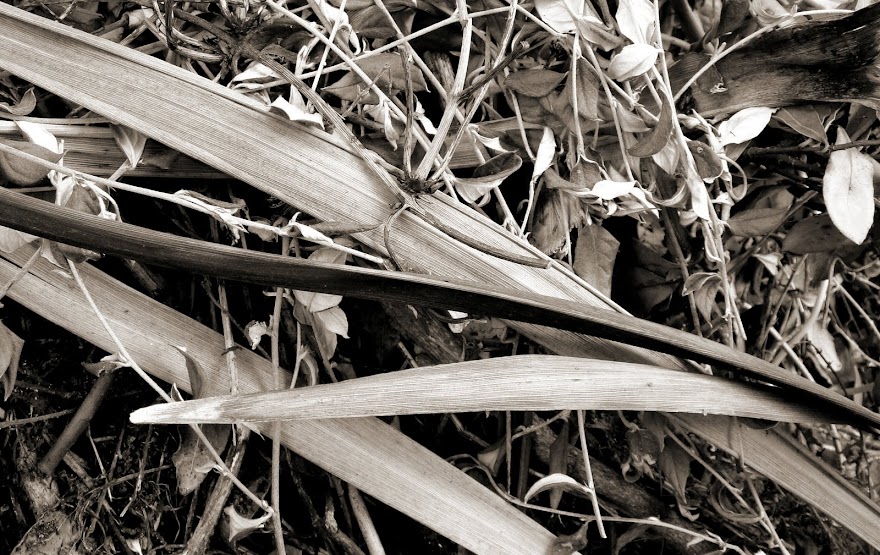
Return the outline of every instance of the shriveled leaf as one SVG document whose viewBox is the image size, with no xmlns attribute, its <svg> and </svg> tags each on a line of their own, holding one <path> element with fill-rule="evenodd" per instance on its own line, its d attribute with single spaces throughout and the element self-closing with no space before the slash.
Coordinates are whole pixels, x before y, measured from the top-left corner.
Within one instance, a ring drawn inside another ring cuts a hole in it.
<svg viewBox="0 0 880 555">
<path fill-rule="evenodd" d="M 624 47 L 620 52 L 613 57 L 608 69 L 608 74 L 611 78 L 619 81 L 623 81 L 646 73 L 656 62 L 658 57 L 662 52 L 655 47 L 647 44 L 633 44 Z"/>
<path fill-rule="evenodd" d="M 694 295 L 696 305 L 702 316 L 708 321 L 712 319 L 712 314 L 716 307 L 715 299 L 722 285 L 720 276 L 716 273 L 702 272 L 698 272 L 690 275 L 684 284 L 682 294 L 685 295 L 690 293 Z"/>
<path fill-rule="evenodd" d="M 647 133 L 635 144 L 627 149 L 630 155 L 641 158 L 651 156 L 660 152 L 666 145 L 673 131 L 673 115 L 671 106 L 664 95 L 659 119 L 655 126 Z"/>
<path fill-rule="evenodd" d="M 268 325 L 264 322 L 256 321 L 250 321 L 245 327 L 245 334 L 247 337 L 252 350 L 256 349 L 264 336 L 268 336 L 270 332 Z"/>
<path fill-rule="evenodd" d="M 260 517 L 256 518 L 247 518 L 238 513 L 233 505 L 228 505 L 223 512 L 223 518 L 221 521 L 221 529 L 223 537 L 228 544 L 233 546 L 239 541 L 256 531 L 262 529 L 264 524 L 271 518 L 271 514 L 267 513 Z"/>
<path fill-rule="evenodd" d="M 116 144 L 125 155 L 130 167 L 135 168 L 140 161 L 143 155 L 147 137 L 141 133 L 131 128 L 125 126 L 114 124 L 110 125 Z"/>
<path fill-rule="evenodd" d="M 529 69 L 512 73 L 504 80 L 504 85 L 513 91 L 526 96 L 537 98 L 544 97 L 556 88 L 562 81 L 566 75 L 555 71 L 543 69 Z"/>
<path fill-rule="evenodd" d="M 670 442 L 663 450 L 658 459 L 658 466 L 666 479 L 671 485 L 679 506 L 680 513 L 687 518 L 694 520 L 687 506 L 687 500 L 686 491 L 687 481 L 691 474 L 690 467 L 691 458 L 689 454 L 676 443 Z"/>
<path fill-rule="evenodd" d="M 626 434 L 627 443 L 629 448 L 629 456 L 637 461 L 643 461 L 649 464 L 654 464 L 659 456 L 664 447 L 664 435 L 659 435 L 651 430 L 644 428 L 639 428 L 635 429 L 629 429 Z"/>
<path fill-rule="evenodd" d="M 844 236 L 834 224 L 828 214 L 824 214 L 816 216 L 810 216 L 800 221 L 791 228 L 782 243 L 783 250 L 798 255 L 803 254 L 830 251 L 856 245 L 852 241 Z"/>
<path fill-rule="evenodd" d="M 765 129 L 776 109 L 764 107 L 752 107 L 741 110 L 720 124 L 718 129 L 721 145 L 738 144 L 747 141 L 756 137 Z"/>
<path fill-rule="evenodd" d="M 730 230 L 733 235 L 749 237 L 757 237 L 766 235 L 777 229 L 783 223 L 790 208 L 783 206 L 770 208 L 751 208 L 737 213 L 730 217 L 727 221 Z"/>
<path fill-rule="evenodd" d="M 538 197 L 532 229 L 529 241 L 547 255 L 551 255 L 561 252 L 567 255 L 571 243 L 569 239 L 571 229 L 583 222 L 584 216 L 580 201 L 577 197 L 553 190 L 549 190 Z M 551 167 L 545 174 L 545 184 L 549 183 L 547 177 L 552 173 L 559 177 Z"/>
<path fill-rule="evenodd" d="M 308 125 L 312 125 L 323 129 L 323 119 L 320 114 L 306 111 L 305 109 L 284 99 L 283 97 L 279 96 L 270 104 L 270 111 L 282 115 L 290 120 Z"/>
<path fill-rule="evenodd" d="M 0 174 L 13 184 L 23 186 L 31 185 L 41 180 L 48 174 L 49 170 L 35 163 L 5 152 L 0 152 Z M 59 162 L 64 155 L 28 141 L 2 140 L 3 144 L 53 163 Z"/>
<path fill-rule="evenodd" d="M 823 179 L 823 196 L 830 218 L 845 237 L 860 245 L 866 238 L 874 220 L 874 208 L 873 166 L 870 158 L 855 148 L 832 151 Z M 850 141 L 843 129 L 839 129 L 836 144 L 844 144 Z"/>
<path fill-rule="evenodd" d="M 602 226 L 595 224 L 579 228 L 573 263 L 573 269 L 576 274 L 603 294 L 610 297 L 611 291 L 611 282 L 614 265 L 620 244 L 616 238 Z"/>
<path fill-rule="evenodd" d="M 647 0 L 619 0 L 616 19 L 620 32 L 634 44 L 652 44 L 654 40 L 654 26 L 655 22 L 653 5 Z"/>
<path fill-rule="evenodd" d="M 834 372 L 840 372 L 843 367 L 842 363 L 837 351 L 834 338 L 826 326 L 822 325 L 818 322 L 816 322 L 807 327 L 807 337 L 812 345 L 819 351 L 821 360 L 828 362 L 828 368 Z"/>
<path fill-rule="evenodd" d="M 728 0 L 722 3 L 722 8 L 715 36 L 720 37 L 738 29 L 749 15 L 750 0 Z"/>
<path fill-rule="evenodd" d="M 0 102 L 0 111 L 19 116 L 24 116 L 30 114 L 36 106 L 36 99 L 33 87 L 28 89 L 18 102 L 12 105 L 4 102 Z"/>
<path fill-rule="evenodd" d="M 498 186 L 508 177 L 517 171 L 522 165 L 522 158 L 515 153 L 511 152 L 497 155 L 474 169 L 472 178 L 455 178 L 454 182 L 462 196 L 471 202 L 476 201 L 493 188 Z"/>
<path fill-rule="evenodd" d="M 14 389 L 17 377 L 18 368 L 20 357 L 24 342 L 0 321 L 0 384 L 2 384 L 4 393 L 3 400 L 8 400 Z"/>
<path fill-rule="evenodd" d="M 593 493 L 591 489 L 567 475 L 558 473 L 549 475 L 539 480 L 529 488 L 524 497 L 524 501 L 528 502 L 531 498 L 540 493 L 551 488 L 558 488 L 562 490 L 581 495 L 588 498 L 592 497 Z"/>
<path fill-rule="evenodd" d="M 588 543 L 588 531 L 589 523 L 585 523 L 575 533 L 568 535 L 560 535 L 554 540 L 550 555 L 571 555 L 587 547 Z"/>
</svg>

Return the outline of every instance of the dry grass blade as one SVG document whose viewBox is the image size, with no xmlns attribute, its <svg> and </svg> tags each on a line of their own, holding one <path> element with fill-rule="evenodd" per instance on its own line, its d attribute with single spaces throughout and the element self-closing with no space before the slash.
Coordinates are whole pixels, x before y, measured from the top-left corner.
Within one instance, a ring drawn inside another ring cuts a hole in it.
<svg viewBox="0 0 880 555">
<path fill-rule="evenodd" d="M 137 410 L 130 416 L 134 423 L 222 423 L 416 414 L 444 412 L 472 412 L 485 410 L 538 411 L 567 409 L 657 411 L 720 414 L 792 422 L 828 422 L 812 405 L 787 400 L 776 390 L 714 377 L 637 364 L 540 355 L 524 355 L 413 369 L 301 389 L 196 400 L 170 404 L 160 404 Z"/>
</svg>

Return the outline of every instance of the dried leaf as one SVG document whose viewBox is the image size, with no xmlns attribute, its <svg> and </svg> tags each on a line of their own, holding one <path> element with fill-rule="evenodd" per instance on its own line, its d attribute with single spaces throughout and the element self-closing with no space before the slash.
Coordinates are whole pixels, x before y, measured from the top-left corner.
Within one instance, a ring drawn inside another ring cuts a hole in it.
<svg viewBox="0 0 880 555">
<path fill-rule="evenodd" d="M 24 245 L 40 238 L 39 237 L 21 232 L 7 227 L 0 226 L 0 251 L 8 253 L 11 253 Z"/>
<path fill-rule="evenodd" d="M 247 337 L 252 350 L 255 350 L 264 336 L 270 336 L 270 331 L 268 326 L 265 322 L 251 321 L 245 327 L 245 334 Z"/>
<path fill-rule="evenodd" d="M 620 0 L 615 18 L 617 22 L 620 33 L 630 40 L 633 44 L 652 44 L 654 40 L 654 27 L 655 21 L 653 5 L 647 0 Z"/>
<path fill-rule="evenodd" d="M 820 215 L 808 217 L 800 221 L 791 228 L 782 243 L 782 250 L 798 255 L 810 253 L 826 252 L 855 245 L 852 241 L 845 237 L 833 223 L 828 213 Z"/>
<path fill-rule="evenodd" d="M 114 124 L 109 125 L 116 143 L 125 155 L 129 165 L 132 169 L 136 167 L 140 161 L 143 155 L 147 137 L 143 134 L 131 128 L 125 126 Z"/>
<path fill-rule="evenodd" d="M 599 116 L 598 112 L 599 90 L 597 84 L 598 79 L 589 63 L 584 58 L 578 57 L 576 71 L 570 72 L 561 96 L 573 107 L 573 99 L 576 94 L 577 110 L 579 116 L 588 120 L 597 120 Z"/>
<path fill-rule="evenodd" d="M 823 144 L 827 144 L 828 140 L 822 120 L 815 108 L 809 105 L 804 106 L 785 107 L 778 110 L 773 116 L 790 127 L 790 128 L 806 137 L 814 139 Z"/>
<path fill-rule="evenodd" d="M 493 188 L 499 185 L 508 177 L 518 170 L 522 164 L 522 158 L 515 153 L 511 152 L 497 155 L 475 168 L 471 178 L 455 178 L 454 181 L 459 191 L 465 199 L 471 202 L 476 201 Z"/>
<path fill-rule="evenodd" d="M 687 506 L 686 493 L 687 480 L 691 473 L 690 466 L 691 458 L 689 454 L 676 443 L 671 443 L 665 446 L 658 459 L 658 466 L 666 479 L 671 485 L 680 509 Z"/>
<path fill-rule="evenodd" d="M 668 143 L 673 131 L 673 115 L 671 106 L 664 95 L 661 108 L 661 112 L 657 124 L 635 144 L 627 149 L 630 155 L 641 158 L 651 156 L 660 152 Z"/>
<path fill-rule="evenodd" d="M 30 114 L 36 106 L 36 98 L 32 87 L 28 89 L 17 103 L 13 105 L 4 102 L 0 102 L 0 111 L 19 116 L 24 116 Z"/>
<path fill-rule="evenodd" d="M 601 25 L 601 21 L 596 13 L 589 3 L 572 0 L 535 0 L 534 4 L 538 14 L 545 23 L 559 33 L 567 33 L 574 32 L 577 28 L 575 18 L 580 17 Z"/>
<path fill-rule="evenodd" d="M 841 233 L 856 244 L 861 244 L 866 238 L 874 220 L 874 209 L 873 166 L 870 157 L 862 153 L 856 148 L 849 148 L 832 152 L 823 178 L 823 197 L 830 217 Z M 836 144 L 843 144 L 851 142 L 843 129 L 839 129 Z"/>
<path fill-rule="evenodd" d="M 579 228 L 573 263 L 573 269 L 576 274 L 603 294 L 610 298 L 612 276 L 614 265 L 619 248 L 619 243 L 615 237 L 602 226 L 594 224 Z"/>
<path fill-rule="evenodd" d="M 554 90 L 562 81 L 566 75 L 555 71 L 543 69 L 529 69 L 515 72 L 510 74 L 504 81 L 505 86 L 513 91 L 523 95 L 535 98 L 544 97 Z"/>
<path fill-rule="evenodd" d="M 308 111 L 301 107 L 289 102 L 279 95 L 270 105 L 270 111 L 282 115 L 290 120 L 309 125 L 313 125 L 322 129 L 324 128 L 323 119 L 320 114 Z"/>
<path fill-rule="evenodd" d="M 402 59 L 399 55 L 390 53 L 384 53 L 358 60 L 357 64 L 366 76 L 370 78 L 377 87 L 385 91 L 400 91 L 404 89 L 404 82 L 405 76 Z M 338 81 L 330 86 L 324 87 L 323 91 L 331 93 L 345 100 L 354 102 L 358 101 L 364 104 L 375 104 L 379 103 L 379 97 L 371 91 L 361 95 L 369 88 L 355 72 L 350 71 Z M 413 92 L 427 91 L 427 86 L 422 72 L 416 67 L 410 67 Z"/>
<path fill-rule="evenodd" d="M 554 540 L 550 555 L 571 555 L 586 548 L 588 544 L 588 531 L 589 523 L 584 523 L 574 534 L 566 535 L 560 535 Z"/>
<path fill-rule="evenodd" d="M 0 321 L 0 384 L 2 384 L 4 393 L 3 400 L 8 400 L 14 389 L 16 381 L 20 357 L 24 341 L 11 331 Z"/>
<path fill-rule="evenodd" d="M 633 44 L 624 47 L 620 52 L 613 57 L 608 69 L 608 76 L 618 81 L 623 81 L 644 74 L 655 64 L 658 57 L 662 52 L 655 47 L 647 44 Z"/>
<path fill-rule="evenodd" d="M 540 176 L 552 165 L 556 152 L 556 143 L 554 134 L 550 128 L 545 126 L 543 132 L 534 163 L 531 180 L 534 184 Z"/>
<path fill-rule="evenodd" d="M 224 517 L 221 523 L 221 528 L 225 541 L 229 544 L 234 546 L 237 542 L 246 537 L 255 531 L 262 529 L 264 524 L 271 518 L 271 514 L 267 513 L 260 517 L 252 519 L 243 516 L 239 514 L 233 505 L 228 505 L 223 512 Z"/>
<path fill-rule="evenodd" d="M 725 166 L 719 155 L 708 145 L 700 141 L 687 140 L 688 148 L 694 159 L 696 171 L 705 182 L 710 183 L 716 179 L 724 172 Z"/>
<path fill-rule="evenodd" d="M 727 220 L 727 224 L 730 230 L 733 235 L 748 237 L 758 237 L 766 235 L 774 231 L 784 222 L 789 209 L 788 207 L 782 206 L 771 208 L 753 208 L 741 211 L 731 217 Z"/>
<path fill-rule="evenodd" d="M 531 486 L 524 496 L 524 501 L 527 502 L 536 495 L 551 488 L 559 488 L 565 491 L 581 495 L 588 498 L 592 497 L 593 493 L 591 489 L 573 478 L 565 474 L 555 473 L 544 477 Z"/>
<path fill-rule="evenodd" d="M 23 186 L 31 185 L 46 177 L 50 170 L 42 166 L 6 152 L 0 152 L 0 174 L 13 184 Z M 64 155 L 45 148 L 32 142 L 11 140 L 2 140 L 3 144 L 53 163 L 58 163 Z"/>
<path fill-rule="evenodd" d="M 310 312 L 315 313 L 333 307 L 337 306 L 342 299 L 342 295 L 334 295 L 309 291 L 293 290 L 294 296 L 298 302 Z M 347 254 L 336 249 L 325 247 L 313 252 L 307 259 L 313 261 L 340 264 L 344 264 L 347 256 Z"/>
<path fill-rule="evenodd" d="M 346 316 L 340 307 L 336 306 L 314 313 L 315 320 L 321 324 L 326 330 L 342 337 L 348 338 L 348 321 Z"/>
<path fill-rule="evenodd" d="M 752 107 L 741 110 L 723 122 L 718 126 L 718 130 L 720 141 L 723 146 L 742 143 L 756 137 L 765 129 L 776 109 L 764 107 Z"/>
</svg>

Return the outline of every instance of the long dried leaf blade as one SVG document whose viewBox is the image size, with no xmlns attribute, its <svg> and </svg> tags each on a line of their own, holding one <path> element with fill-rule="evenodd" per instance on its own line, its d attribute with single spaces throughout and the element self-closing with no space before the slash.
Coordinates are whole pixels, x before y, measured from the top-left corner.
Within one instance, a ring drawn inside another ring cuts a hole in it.
<svg viewBox="0 0 880 555">
<path fill-rule="evenodd" d="M 813 422 L 826 420 L 815 406 L 786 400 L 779 391 L 715 377 L 638 364 L 541 355 L 524 355 L 419 368 L 306 388 L 239 396 L 228 396 L 147 407 L 134 412 L 130 417 L 134 423 L 221 423 L 299 419 L 375 416 L 492 410 L 513 411 L 542 411 L 572 409 L 599 410 L 662 411 L 720 414 L 796 422 Z"/>
</svg>

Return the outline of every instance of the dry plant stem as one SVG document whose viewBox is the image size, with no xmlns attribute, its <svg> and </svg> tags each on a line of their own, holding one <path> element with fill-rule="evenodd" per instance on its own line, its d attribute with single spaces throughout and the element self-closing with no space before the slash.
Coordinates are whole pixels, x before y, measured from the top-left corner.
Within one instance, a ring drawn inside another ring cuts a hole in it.
<svg viewBox="0 0 880 555">
<path fill-rule="evenodd" d="M 75 409 L 68 409 L 47 414 L 26 418 L 0 421 L 0 429 L 16 427 L 42 422 L 74 413 Z"/>
<path fill-rule="evenodd" d="M 115 377 L 115 371 L 111 369 L 103 372 L 92 386 L 88 394 L 61 434 L 55 441 L 48 452 L 40 461 L 38 465 L 39 470 L 47 475 L 51 475 L 64 456 L 88 426 L 95 413 L 100 406 Z"/>
<path fill-rule="evenodd" d="M 357 489 L 349 484 L 347 484 L 348 493 L 353 514 L 366 544 L 369 555 L 385 555 L 385 551 L 362 496 Z"/>
<path fill-rule="evenodd" d="M 609 87 L 609 80 L 600 66 L 591 45 L 587 45 L 585 49 L 588 55 L 591 64 L 598 75 L 609 104 L 615 127 L 622 158 L 626 171 L 627 180 L 634 181 L 634 176 L 629 161 L 629 155 L 627 152 L 622 129 L 617 112 L 618 104 Z"/>
<path fill-rule="evenodd" d="M 225 284 L 221 281 L 218 286 L 218 298 L 222 329 L 224 338 L 225 350 L 225 356 L 230 377 L 230 393 L 234 395 L 238 395 L 238 382 L 239 382 L 235 351 L 236 345 L 232 333 L 232 329 L 231 320 L 229 314 L 227 294 Z"/>
<path fill-rule="evenodd" d="M 790 344 L 784 339 L 774 327 L 769 327 L 769 335 L 778 341 L 781 348 L 780 354 L 782 357 L 781 363 L 787 355 L 803 377 L 811 381 L 815 381 L 810 372 L 799 355 L 794 350 Z"/>
<path fill-rule="evenodd" d="M 677 236 L 672 228 L 672 224 L 668 207 L 661 207 L 660 211 L 664 224 L 671 248 L 681 271 L 683 281 L 687 282 L 689 275 L 689 270 Z M 690 311 L 695 333 L 701 337 L 703 336 L 698 312 L 693 292 L 688 290 L 687 295 Z"/>
<path fill-rule="evenodd" d="M 76 266 L 72 261 L 68 260 L 68 266 L 77 284 L 97 318 L 114 343 L 125 362 L 130 367 L 166 402 L 174 402 L 172 398 L 158 385 L 154 379 L 141 368 L 128 352 L 98 308 L 83 281 Z M 198 426 L 192 424 L 191 428 L 217 463 L 223 475 L 230 476 L 238 488 L 259 507 L 268 512 L 272 510 L 264 501 L 257 496 L 235 477 L 231 475 L 223 460 Z"/>
<path fill-rule="evenodd" d="M 420 162 L 415 174 L 416 178 L 423 179 L 427 177 L 439 156 L 440 151 L 444 144 L 453 120 L 458 113 L 458 104 L 468 71 L 473 28 L 473 23 L 471 19 L 464 19 L 463 24 L 462 43 L 459 62 L 452 90 L 449 95 L 449 99 L 443 113 L 434 139 L 426 150 L 425 155 Z M 454 141 L 448 148 L 447 159 L 451 156 L 458 143 Z M 470 119 L 462 121 L 462 127 L 466 127 Z M 444 169 L 441 162 L 440 169 Z"/>
<path fill-rule="evenodd" d="M 809 332 L 811 328 L 817 324 L 825 306 L 830 284 L 830 280 L 826 279 L 822 281 L 817 289 L 815 302 L 812 311 L 807 319 L 787 341 L 788 345 L 797 345 Z M 787 355 L 783 352 L 779 352 L 773 359 L 772 364 L 778 366 Z"/>
<path fill-rule="evenodd" d="M 598 501 L 598 496 L 592 472 L 587 443 L 584 419 L 584 411 L 578 409 L 577 413 L 579 437 L 581 446 L 581 452 L 583 456 L 584 469 L 587 479 L 587 486 L 591 492 L 590 500 L 592 504 L 594 516 L 600 535 L 603 539 L 607 538 Z"/>
<path fill-rule="evenodd" d="M 271 501 L 274 512 L 273 525 L 273 532 L 277 553 L 285 553 L 282 523 L 280 509 L 280 460 L 281 438 L 281 422 L 274 422 L 272 426 L 271 486 Z M 275 297 L 272 314 L 270 335 L 271 343 L 271 360 L 273 372 L 273 385 L 275 390 L 280 390 L 284 388 L 283 377 L 284 373 L 280 366 L 279 346 L 280 342 L 281 310 L 284 300 L 284 287 L 276 287 L 275 292 Z M 284 237 L 282 241 L 281 256 L 287 256 L 290 248 L 290 240 Z"/>
<path fill-rule="evenodd" d="M 752 477 L 746 474 L 745 479 L 751 494 L 758 508 L 762 521 L 773 539 L 776 545 L 784 555 L 791 555 L 779 537 L 777 532 L 765 510 L 765 509 L 758 493 L 754 485 Z"/>
</svg>

